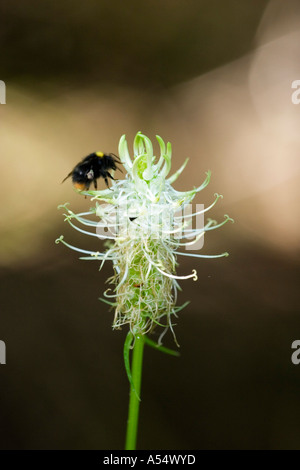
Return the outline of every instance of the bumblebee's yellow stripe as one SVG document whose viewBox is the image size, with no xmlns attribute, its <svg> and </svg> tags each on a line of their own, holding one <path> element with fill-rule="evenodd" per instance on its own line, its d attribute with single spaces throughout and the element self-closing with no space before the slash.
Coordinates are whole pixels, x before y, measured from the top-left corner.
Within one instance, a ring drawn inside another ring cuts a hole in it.
<svg viewBox="0 0 300 470">
<path fill-rule="evenodd" d="M 104 153 L 99 151 L 94 153 L 96 154 L 96 155 L 101 158 L 104 157 Z"/>
</svg>

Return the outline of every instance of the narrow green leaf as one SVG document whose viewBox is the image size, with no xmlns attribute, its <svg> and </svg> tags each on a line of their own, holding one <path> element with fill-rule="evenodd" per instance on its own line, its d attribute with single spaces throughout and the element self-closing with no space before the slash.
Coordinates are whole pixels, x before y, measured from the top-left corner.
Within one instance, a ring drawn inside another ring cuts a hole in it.
<svg viewBox="0 0 300 470">
<path fill-rule="evenodd" d="M 175 351 L 160 345 L 155 342 L 151 340 L 145 335 L 144 337 L 145 343 L 154 348 L 166 354 L 167 354 L 178 357 L 180 356 L 180 353 L 177 351 Z"/>
<path fill-rule="evenodd" d="M 103 298 L 99 297 L 98 300 L 100 300 L 105 303 L 111 306 L 115 307 L 117 304 L 115 303 L 113 303 Z"/>
<path fill-rule="evenodd" d="M 125 368 L 130 385 L 133 391 L 136 393 L 134 386 L 131 372 L 130 361 L 130 351 L 134 338 L 133 334 L 129 331 L 126 337 L 124 345 L 123 353 Z M 139 400 L 141 400 L 140 399 L 137 394 L 136 394 Z"/>
<path fill-rule="evenodd" d="M 186 307 L 190 302 L 191 301 L 187 301 L 182 305 L 174 308 L 174 312 L 176 313 L 180 311 Z"/>
<path fill-rule="evenodd" d="M 185 168 L 187 164 L 189 159 L 187 158 L 182 166 L 170 177 L 166 180 L 171 184 L 173 184 L 174 180 L 175 182 L 179 176 Z"/>
</svg>

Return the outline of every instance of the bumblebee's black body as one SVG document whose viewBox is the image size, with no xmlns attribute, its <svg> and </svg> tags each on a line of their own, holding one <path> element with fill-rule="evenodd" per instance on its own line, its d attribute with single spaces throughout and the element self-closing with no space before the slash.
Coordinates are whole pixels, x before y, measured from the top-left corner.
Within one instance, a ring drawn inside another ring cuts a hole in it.
<svg viewBox="0 0 300 470">
<path fill-rule="evenodd" d="M 84 158 L 81 162 L 77 164 L 74 168 L 67 176 L 63 181 L 63 182 L 72 175 L 72 181 L 75 187 L 80 190 L 88 190 L 93 181 L 95 189 L 97 189 L 97 178 L 103 177 L 108 188 L 108 177 L 114 180 L 113 176 L 109 172 L 109 170 L 117 170 L 116 163 L 120 163 L 118 157 L 113 154 L 105 154 L 101 152 L 94 152 Z"/>
</svg>

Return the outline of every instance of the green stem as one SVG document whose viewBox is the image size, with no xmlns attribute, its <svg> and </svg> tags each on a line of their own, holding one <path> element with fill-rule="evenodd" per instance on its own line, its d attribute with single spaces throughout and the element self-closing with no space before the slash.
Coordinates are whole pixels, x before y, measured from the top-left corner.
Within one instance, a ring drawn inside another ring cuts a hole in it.
<svg viewBox="0 0 300 470">
<path fill-rule="evenodd" d="M 134 345 L 133 352 L 131 373 L 132 375 L 132 382 L 130 386 L 130 394 L 129 407 L 126 438 L 125 450 L 136 450 L 136 444 L 138 425 L 140 398 L 141 383 L 142 373 L 143 353 L 144 345 L 144 339 L 143 335 L 136 335 Z"/>
</svg>

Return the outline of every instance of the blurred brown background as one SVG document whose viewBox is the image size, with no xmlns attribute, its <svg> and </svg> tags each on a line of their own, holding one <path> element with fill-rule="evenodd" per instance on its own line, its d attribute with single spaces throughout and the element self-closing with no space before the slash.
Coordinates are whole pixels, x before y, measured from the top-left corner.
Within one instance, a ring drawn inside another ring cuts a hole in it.
<svg viewBox="0 0 300 470">
<path fill-rule="evenodd" d="M 1 192 L 0 225 L 1 298 L 0 337 L 7 346 L 7 365 L 0 365 L 0 440 L 2 449 L 119 449 L 123 447 L 127 414 L 128 384 L 123 365 L 122 350 L 126 331 L 111 332 L 112 312 L 98 300 L 113 269 L 108 263 L 100 274 L 96 264 L 77 260 L 77 254 L 53 242 L 62 232 L 68 242 L 89 250 L 92 241 L 68 228 L 56 206 L 69 200 L 73 211 L 88 210 L 90 202 L 72 191 L 71 183 L 59 183 L 83 156 L 98 149 L 116 153 L 120 136 L 125 132 L 130 146 L 135 133 L 140 129 L 153 140 L 156 133 L 173 144 L 173 169 L 177 169 L 187 156 L 191 160 L 175 188 L 190 188 L 201 183 L 208 168 L 212 170 L 212 182 L 196 200 L 208 204 L 216 191 L 225 196 L 209 215 L 220 220 L 228 212 L 236 221 L 206 236 L 204 253 L 230 252 L 229 259 L 203 260 L 180 258 L 180 275 L 197 268 L 199 281 L 183 281 L 179 302 L 192 301 L 180 314 L 176 331 L 182 354 L 178 360 L 147 348 L 145 355 L 138 448 L 151 449 L 300 449 L 300 367 L 291 363 L 291 342 L 300 338 L 299 285 L 299 197 L 300 105 L 293 104 L 291 83 L 300 78 L 300 8 L 298 0 L 243 0 L 173 0 L 145 2 L 99 1 L 0 1 L 0 77 L 7 85 L 7 105 L 0 105 Z M 164 342 L 174 348 L 171 335 Z"/>
</svg>

